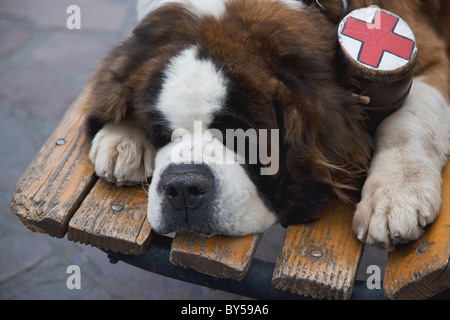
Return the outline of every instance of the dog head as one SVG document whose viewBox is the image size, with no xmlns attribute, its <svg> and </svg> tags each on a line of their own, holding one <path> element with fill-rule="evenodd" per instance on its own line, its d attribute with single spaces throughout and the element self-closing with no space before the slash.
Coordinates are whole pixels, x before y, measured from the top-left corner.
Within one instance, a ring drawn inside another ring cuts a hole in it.
<svg viewBox="0 0 450 320">
<path fill-rule="evenodd" d="M 333 193 L 348 201 L 360 185 L 368 166 L 372 141 L 364 126 L 364 112 L 350 92 L 340 84 L 335 60 L 337 40 L 332 25 L 316 10 L 294 1 L 250 0 L 209 1 L 171 1 L 151 10 L 127 39 L 104 59 L 92 81 L 91 110 L 88 122 L 92 134 L 106 123 L 130 119 L 144 130 L 157 151 L 154 172 L 149 191 L 148 216 L 153 229 L 159 233 L 192 232 L 208 235 L 216 234 L 239 235 L 261 232 L 280 220 L 284 226 L 320 218 L 323 202 Z"/>
</svg>

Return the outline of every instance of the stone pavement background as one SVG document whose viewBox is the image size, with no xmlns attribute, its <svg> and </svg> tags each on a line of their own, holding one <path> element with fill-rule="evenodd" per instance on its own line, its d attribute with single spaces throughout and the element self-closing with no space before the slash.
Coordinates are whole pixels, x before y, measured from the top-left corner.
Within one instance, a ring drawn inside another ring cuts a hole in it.
<svg viewBox="0 0 450 320">
<path fill-rule="evenodd" d="M 92 247 L 76 244 L 64 239 L 56 239 L 29 231 L 10 210 L 10 202 L 15 184 L 60 120 L 66 109 L 82 90 L 83 85 L 87 80 L 92 69 L 100 59 L 132 29 L 135 23 L 135 0 L 0 0 L 0 299 L 242 299 L 242 297 L 209 289 L 159 276 L 122 263 L 111 265 L 105 253 Z M 261 241 L 258 258 L 274 261 L 283 237 L 284 230 L 276 226 Z M 67 290 L 67 267 L 74 264 L 81 267 L 82 290 Z M 68 6 L 74 4 L 81 8 L 81 30 L 69 30 L 66 26 Z M 376 252 L 370 254 L 383 260 L 384 256 Z"/>
</svg>

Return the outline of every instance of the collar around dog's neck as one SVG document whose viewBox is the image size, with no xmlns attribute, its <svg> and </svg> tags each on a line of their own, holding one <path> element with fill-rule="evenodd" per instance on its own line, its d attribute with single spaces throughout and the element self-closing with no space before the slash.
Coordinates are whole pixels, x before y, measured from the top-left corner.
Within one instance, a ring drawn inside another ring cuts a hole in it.
<svg viewBox="0 0 450 320">
<path fill-rule="evenodd" d="M 321 4 L 320 0 L 299 0 L 299 1 L 304 3 L 307 5 L 311 5 L 315 3 L 321 10 L 322 12 L 326 11 L 322 4 Z M 341 18 L 345 17 L 347 15 L 349 7 L 349 4 L 350 0 L 341 0 L 342 6 L 342 13 Z"/>
</svg>

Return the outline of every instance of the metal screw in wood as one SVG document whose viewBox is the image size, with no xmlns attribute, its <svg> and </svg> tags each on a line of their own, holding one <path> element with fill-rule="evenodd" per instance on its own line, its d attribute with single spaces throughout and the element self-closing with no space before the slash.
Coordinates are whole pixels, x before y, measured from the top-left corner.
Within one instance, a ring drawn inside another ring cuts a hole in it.
<svg viewBox="0 0 450 320">
<path fill-rule="evenodd" d="M 323 256 L 323 252 L 322 251 L 318 249 L 315 249 L 311 251 L 310 254 L 312 257 L 317 258 L 321 258 Z"/>
<path fill-rule="evenodd" d="M 119 212 L 123 210 L 125 208 L 122 205 L 118 204 L 113 204 L 111 207 L 112 210 L 116 212 Z"/>
<path fill-rule="evenodd" d="M 56 142 L 56 145 L 61 146 L 65 145 L 66 144 L 66 140 L 62 139 L 58 139 Z"/>
</svg>

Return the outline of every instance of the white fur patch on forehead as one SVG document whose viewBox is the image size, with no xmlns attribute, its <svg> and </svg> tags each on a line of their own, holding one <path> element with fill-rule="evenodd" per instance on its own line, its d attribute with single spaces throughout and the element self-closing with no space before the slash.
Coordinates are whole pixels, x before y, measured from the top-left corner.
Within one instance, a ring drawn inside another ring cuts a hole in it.
<svg viewBox="0 0 450 320">
<path fill-rule="evenodd" d="M 146 17 L 150 13 L 159 8 L 165 5 L 173 3 L 183 3 L 195 13 L 200 16 L 207 15 L 212 15 L 216 17 L 220 17 L 225 10 L 225 5 L 228 0 L 139 0 L 137 9 L 138 17 L 139 21 Z"/>
<path fill-rule="evenodd" d="M 212 15 L 216 17 L 219 17 L 224 13 L 227 0 L 210 0 L 206 1 L 202 0 L 188 0 L 189 4 L 194 10 L 197 14 L 204 15 Z"/>
<path fill-rule="evenodd" d="M 292 0 L 276 0 L 274 1 L 278 1 L 286 3 L 291 9 L 300 10 L 306 7 L 306 6 L 302 1 Z"/>
<path fill-rule="evenodd" d="M 205 129 L 208 128 L 213 119 L 213 114 L 222 108 L 226 96 L 227 88 L 227 82 L 223 74 L 214 64 L 210 59 L 199 59 L 197 56 L 197 48 L 194 46 L 184 50 L 172 59 L 166 68 L 164 75 L 162 87 L 157 102 L 156 107 L 165 117 L 168 121 L 172 130 L 181 129 L 192 130 L 195 121 L 200 121 Z"/>
</svg>

